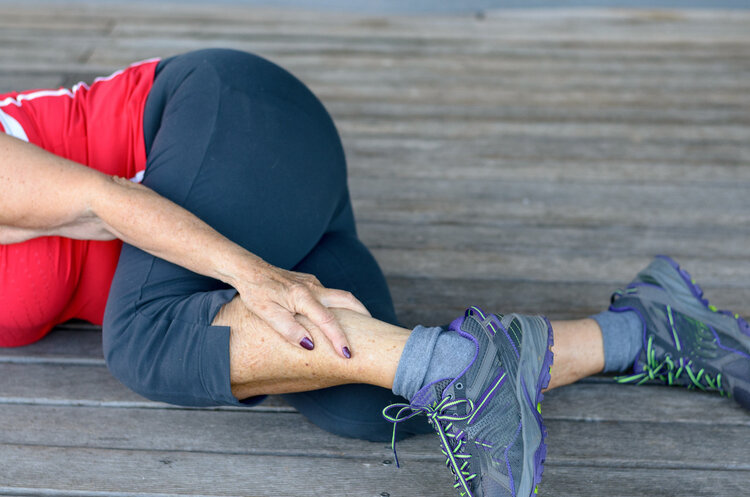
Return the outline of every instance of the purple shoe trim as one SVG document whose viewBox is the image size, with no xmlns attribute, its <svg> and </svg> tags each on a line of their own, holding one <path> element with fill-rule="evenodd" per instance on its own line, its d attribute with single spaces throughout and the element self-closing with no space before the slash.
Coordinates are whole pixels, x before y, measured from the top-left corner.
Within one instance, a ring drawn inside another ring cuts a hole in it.
<svg viewBox="0 0 750 497">
<path fill-rule="evenodd" d="M 708 307 L 708 302 L 704 297 L 704 293 L 702 289 L 698 284 L 693 282 L 692 276 L 678 264 L 675 260 L 668 256 L 664 255 L 658 255 L 655 257 L 665 261 L 671 265 L 680 276 L 686 284 L 695 298 L 701 302 L 706 307 Z"/>
<path fill-rule="evenodd" d="M 454 331 L 459 331 L 461 326 L 466 318 L 466 316 L 462 315 L 453 320 L 450 324 L 448 328 L 449 330 Z"/>
<path fill-rule="evenodd" d="M 492 332 L 492 336 L 494 337 L 498 331 L 496 326 L 492 319 L 490 319 L 487 326 L 491 331 Z"/>
<path fill-rule="evenodd" d="M 477 306 L 470 306 L 465 312 L 465 316 L 469 316 L 474 314 L 475 313 L 479 314 L 482 322 L 486 319 L 486 316 L 482 309 Z"/>
<path fill-rule="evenodd" d="M 750 355 L 747 354 L 741 351 L 736 350 L 725 346 L 721 344 L 718 334 L 712 326 L 707 326 L 712 333 L 716 341 L 717 346 L 725 351 L 737 354 L 749 360 L 750 360 Z"/>
<path fill-rule="evenodd" d="M 550 369 L 553 363 L 553 354 L 552 349 L 554 342 L 552 327 L 548 319 L 544 316 L 543 318 L 547 326 L 548 337 L 546 353 L 543 361 L 541 373 L 537 385 L 536 394 L 536 402 L 541 403 L 544 397 L 542 391 L 549 385 L 550 377 Z M 546 458 L 546 447 L 545 440 L 547 435 L 547 431 L 541 415 L 537 410 L 536 405 L 532 405 L 532 410 L 538 422 L 541 432 L 541 442 L 535 454 L 535 462 L 534 487 L 538 486 L 541 481 L 544 468 L 543 464 Z"/>
</svg>

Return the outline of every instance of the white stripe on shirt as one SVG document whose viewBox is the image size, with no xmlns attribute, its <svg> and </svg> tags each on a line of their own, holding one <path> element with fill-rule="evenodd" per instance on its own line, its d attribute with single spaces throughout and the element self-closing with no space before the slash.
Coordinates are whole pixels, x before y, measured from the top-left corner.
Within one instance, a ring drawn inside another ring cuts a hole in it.
<svg viewBox="0 0 750 497">
<path fill-rule="evenodd" d="M 26 142 L 30 141 L 25 131 L 21 125 L 16 119 L 2 111 L 0 108 L 0 124 L 4 130 L 7 135 L 13 136 Z"/>
</svg>

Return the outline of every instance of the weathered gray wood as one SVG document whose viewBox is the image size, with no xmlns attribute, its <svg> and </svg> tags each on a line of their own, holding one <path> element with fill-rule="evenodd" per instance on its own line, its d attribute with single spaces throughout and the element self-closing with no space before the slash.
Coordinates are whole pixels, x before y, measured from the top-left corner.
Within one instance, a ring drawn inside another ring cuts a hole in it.
<svg viewBox="0 0 750 497">
<path fill-rule="evenodd" d="M 420 495 L 452 496 L 448 475 L 442 464 L 435 461 L 408 461 L 399 471 L 391 464 L 384 464 L 375 458 L 354 460 L 310 457 L 304 465 L 295 457 L 254 456 L 187 452 L 133 451 L 0 445 L 0 474 L 14 482 L 11 486 L 0 486 L 0 494 L 18 492 L 13 486 L 29 490 L 51 488 L 65 491 L 70 496 L 82 491 L 117 492 L 125 487 L 132 495 L 140 492 L 177 494 L 270 496 L 279 494 L 279 485 L 283 482 L 284 493 L 301 497 L 322 495 L 341 496 L 376 496 L 386 492 L 393 496 Z M 612 468 L 605 466 L 556 466 L 549 463 L 545 472 L 545 480 L 539 495 L 569 495 L 592 496 L 604 495 L 617 487 L 618 495 L 632 496 L 650 495 L 656 488 L 660 493 L 665 487 L 665 470 L 646 468 Z M 669 489 L 676 494 L 717 497 L 739 495 L 744 491 L 750 471 L 708 471 L 696 468 L 669 470 Z M 205 475 L 210 467 L 210 477 Z"/>
<path fill-rule="evenodd" d="M 750 473 L 744 471 L 740 472 L 706 471 L 698 468 L 670 471 L 653 470 L 648 468 L 616 468 L 597 466 L 584 468 L 574 467 L 559 467 L 549 466 L 545 472 L 544 479 L 539 492 L 539 496 L 598 496 L 615 494 L 622 497 L 638 497 L 654 495 L 677 496 L 683 495 L 712 497 L 713 496 L 730 497 L 741 494 L 746 491 Z"/>
<path fill-rule="evenodd" d="M 47 357 L 40 360 L 21 361 L 17 360 L 0 361 L 0 404 L 39 405 L 69 405 L 111 407 L 136 407 L 154 409 L 182 409 L 182 408 L 148 400 L 135 393 L 123 385 L 112 376 L 103 365 L 96 365 L 97 359 L 76 358 L 65 361 Z M 238 408 L 230 407 L 217 407 L 212 410 L 247 410 L 289 412 L 294 411 L 279 397 L 270 397 L 259 406 Z"/>
<path fill-rule="evenodd" d="M 646 386 L 640 388 L 610 384 L 611 380 L 600 380 L 606 383 L 580 384 L 550 393 L 545 405 L 545 415 L 548 419 L 605 421 L 612 420 L 631 420 L 630 413 L 621 408 L 639 402 L 650 407 L 638 412 L 640 421 L 661 422 L 666 419 L 682 422 L 699 421 L 708 408 L 712 414 L 711 420 L 732 425 L 749 424 L 750 416 L 731 402 L 716 395 L 695 393 L 679 388 L 654 387 Z M 26 364 L 0 363 L 0 404 L 16 405 L 118 407 L 153 409 L 165 409 L 169 406 L 145 399 L 132 392 L 115 380 L 103 367 L 60 364 Z M 276 398 L 272 397 L 270 402 L 262 404 L 256 411 L 270 410 L 282 412 L 293 412 Z M 222 410 L 236 411 L 235 407 Z"/>
<path fill-rule="evenodd" d="M 59 327 L 49 334 L 42 340 L 28 346 L 15 348 L 0 348 L 0 362 L 51 362 L 63 362 L 93 364 L 103 365 L 104 361 L 102 356 L 101 333 L 98 329 L 84 329 L 76 328 L 66 329 Z"/>
<path fill-rule="evenodd" d="M 643 264 L 647 263 L 653 255 L 661 252 L 671 254 L 679 261 L 686 257 L 702 273 L 710 273 L 704 263 L 705 259 L 722 260 L 741 257 L 746 253 L 745 245 L 748 241 L 748 235 L 732 226 L 715 226 L 706 233 L 723 240 L 723 244 L 717 245 L 711 237 L 695 237 L 694 228 L 662 227 L 657 231 L 652 229 L 622 226 L 585 228 L 578 226 L 558 226 L 523 224 L 503 223 L 504 219 L 499 215 L 495 225 L 491 222 L 455 225 L 405 223 L 396 225 L 383 222 L 359 221 L 360 236 L 369 248 L 380 249 L 419 250 L 423 248 L 441 247 L 446 250 L 464 250 L 470 245 L 474 250 L 511 252 L 540 253 L 564 255 L 601 252 L 617 258 L 626 255 L 643 257 Z M 598 274 L 597 279 L 614 281 L 612 274 Z M 580 280 L 570 282 L 571 286 L 579 284 Z"/>
<path fill-rule="evenodd" d="M 343 443 L 342 439 L 318 429 L 297 413 L 223 412 L 204 411 L 40 406 L 30 412 L 26 406 L 4 405 L 0 407 L 0 421 L 5 429 L 0 435 L 0 444 L 15 445 L 196 452 L 267 456 L 298 456 L 385 460 L 392 458 L 390 444 L 352 440 Z M 595 460 L 597 465 L 626 467 L 631 466 L 668 469 L 684 468 L 750 470 L 746 455 L 746 435 L 750 426 L 750 416 L 742 412 L 734 424 L 721 417 L 721 412 L 733 410 L 716 403 L 706 403 L 712 413 L 710 420 L 695 411 L 692 419 L 687 419 L 686 413 L 661 418 L 665 422 L 654 422 L 653 413 L 624 416 L 605 417 L 606 421 L 593 421 L 597 414 L 584 420 L 559 420 L 547 414 L 550 447 L 547 460 L 554 465 L 587 465 L 586 461 Z M 412 460 L 444 462 L 433 435 L 429 435 L 406 440 L 398 444 L 399 459 L 408 465 Z M 600 391 L 583 397 L 593 403 L 607 401 Z M 650 408 L 648 395 L 637 400 Z M 690 411 L 697 402 L 682 402 Z M 610 405 L 625 405 L 622 399 Z M 719 460 L 714 457 L 719 451 L 723 455 Z"/>
<path fill-rule="evenodd" d="M 393 464 L 383 464 L 382 459 L 374 457 L 350 459 L 342 458 L 288 457 L 165 451 L 137 451 L 0 445 L 0 495 L 14 492 L 13 487 L 60 490 L 76 496 L 76 491 L 95 491 L 107 495 L 122 490 L 133 494 L 228 495 L 259 496 L 292 495 L 300 497 L 325 495 L 330 496 L 377 496 L 385 491 L 394 496 L 411 495 L 432 495 L 448 497 L 454 495 L 449 476 L 442 464 L 432 461 L 413 461 L 398 471 Z"/>
<path fill-rule="evenodd" d="M 748 146 L 750 115 L 750 15 L 743 11 L 504 11 L 483 17 L 392 17 L 201 5 L 125 4 L 38 5 L 0 0 L 0 91 L 66 85 L 109 73 L 134 60 L 210 46 L 225 46 L 259 52 L 293 71 L 321 97 L 341 131 L 350 164 L 350 182 L 363 240 L 372 247 L 389 280 L 399 317 L 405 325 L 446 323 L 473 303 L 495 311 L 543 312 L 554 318 L 581 317 L 603 309 L 612 290 L 628 281 L 656 252 L 675 254 L 719 306 L 750 315 L 750 273 L 745 264 L 750 237 L 750 150 Z M 367 495 L 453 495 L 432 438 L 420 437 L 399 446 L 405 469 L 397 471 L 381 462 L 392 459 L 388 445 L 338 439 L 313 427 L 275 397 L 258 409 L 180 409 L 144 400 L 118 383 L 103 366 L 98 328 L 73 323 L 28 348 L 0 350 L 0 495 Z M 547 394 L 543 409 L 550 431 L 549 461 L 540 495 L 743 495 L 750 478 L 744 447 L 750 417 L 730 400 L 678 389 L 617 386 L 603 376 Z"/>
<path fill-rule="evenodd" d="M 388 277 L 397 311 L 403 325 L 410 327 L 420 324 L 449 323 L 469 305 L 477 305 L 489 311 L 500 312 L 519 312 L 529 314 L 545 314 L 552 319 L 576 319 L 600 312 L 607 306 L 612 291 L 618 287 L 618 283 L 572 282 L 516 280 L 500 278 L 488 280 L 481 280 L 467 277 L 463 278 L 406 277 L 393 274 Z M 746 288 L 726 288 L 717 289 L 710 288 L 707 294 L 715 304 L 750 317 L 750 291 Z"/>
</svg>

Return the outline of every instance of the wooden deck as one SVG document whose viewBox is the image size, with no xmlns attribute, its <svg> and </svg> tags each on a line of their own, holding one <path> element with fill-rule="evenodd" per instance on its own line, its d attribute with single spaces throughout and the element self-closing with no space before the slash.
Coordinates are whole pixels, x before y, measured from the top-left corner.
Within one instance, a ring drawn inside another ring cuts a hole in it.
<svg viewBox="0 0 750 497">
<path fill-rule="evenodd" d="M 0 22 L 0 91 L 74 84 L 136 60 L 211 46 L 235 47 L 259 53 L 287 67 L 313 88 L 330 110 L 342 134 L 350 166 L 350 183 L 363 239 L 373 249 L 391 283 L 399 315 L 405 324 L 446 322 L 471 303 L 493 310 L 547 313 L 552 318 L 583 316 L 605 307 L 610 291 L 627 281 L 657 253 L 670 253 L 691 271 L 717 305 L 750 315 L 750 13 L 743 11 L 512 11 L 460 17 L 383 17 L 209 6 L 171 7 L 157 1 L 150 5 L 34 7 L 32 3 L 2 0 Z M 403 469 L 394 468 L 389 445 L 347 440 L 322 432 L 276 399 L 253 409 L 183 409 L 150 402 L 130 392 L 109 375 L 102 360 L 99 329 L 82 325 L 62 327 L 33 347 L 0 351 L 0 495 L 89 496 L 197 495 L 306 496 L 451 496 L 448 476 L 431 436 L 408 441 L 398 446 Z M 750 493 L 750 416 L 725 398 L 668 388 L 615 386 L 607 378 L 597 378 L 548 394 L 544 407 L 550 446 L 541 496 L 736 496 Z"/>
</svg>

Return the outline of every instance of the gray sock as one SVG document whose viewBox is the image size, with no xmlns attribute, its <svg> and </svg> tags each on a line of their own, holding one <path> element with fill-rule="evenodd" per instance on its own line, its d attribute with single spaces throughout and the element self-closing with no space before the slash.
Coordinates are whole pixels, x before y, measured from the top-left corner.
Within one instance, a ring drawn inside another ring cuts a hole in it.
<svg viewBox="0 0 750 497">
<path fill-rule="evenodd" d="M 611 311 L 605 311 L 590 317 L 598 323 L 602 331 L 605 360 L 604 372 L 623 372 L 632 366 L 637 355 L 642 350 L 643 323 L 637 313 L 632 311 L 615 312 Z"/>
<path fill-rule="evenodd" d="M 451 331 L 446 331 L 439 327 L 428 327 L 417 326 L 412 332 L 406 344 L 400 360 L 394 380 L 393 392 L 410 400 L 423 386 L 445 378 L 453 378 L 462 372 L 472 359 L 475 352 L 475 346 L 473 342 Z"/>
</svg>

